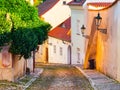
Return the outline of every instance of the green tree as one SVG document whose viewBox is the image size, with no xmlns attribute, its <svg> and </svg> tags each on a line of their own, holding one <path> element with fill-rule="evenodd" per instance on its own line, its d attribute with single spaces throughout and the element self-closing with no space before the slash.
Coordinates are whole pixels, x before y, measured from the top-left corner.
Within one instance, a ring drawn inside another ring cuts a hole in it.
<svg viewBox="0 0 120 90">
<path fill-rule="evenodd" d="M 9 45 L 10 45 L 10 47 L 9 51 L 14 54 L 16 55 L 20 55 L 22 58 L 22 56 L 26 59 L 30 57 L 31 55 L 31 51 L 34 51 L 37 47 L 38 44 L 42 44 L 47 38 L 48 31 L 49 31 L 51 27 L 50 24 L 47 23 L 39 19 L 37 9 L 33 6 L 32 6 L 25 0 L 0 0 L 0 46 Z"/>
</svg>

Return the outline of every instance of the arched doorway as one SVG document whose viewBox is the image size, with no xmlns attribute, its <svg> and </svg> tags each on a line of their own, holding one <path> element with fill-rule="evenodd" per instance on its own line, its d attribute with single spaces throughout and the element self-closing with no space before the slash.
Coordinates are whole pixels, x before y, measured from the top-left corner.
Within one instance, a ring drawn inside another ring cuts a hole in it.
<svg viewBox="0 0 120 90">
<path fill-rule="evenodd" d="M 69 44 L 68 49 L 67 56 L 68 64 L 71 64 L 71 46 Z"/>
</svg>

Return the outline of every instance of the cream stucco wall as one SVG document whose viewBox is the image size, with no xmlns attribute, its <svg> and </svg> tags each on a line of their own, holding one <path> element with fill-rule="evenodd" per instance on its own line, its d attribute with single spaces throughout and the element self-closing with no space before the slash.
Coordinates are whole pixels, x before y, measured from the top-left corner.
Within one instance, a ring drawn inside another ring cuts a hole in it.
<svg viewBox="0 0 120 90">
<path fill-rule="evenodd" d="M 39 45 L 39 50 L 36 52 L 35 57 L 35 62 L 40 63 L 47 63 L 48 61 L 48 43 L 47 45 L 48 40 L 47 40 L 41 45 Z"/>
<path fill-rule="evenodd" d="M 115 10 L 117 14 L 116 18 L 117 16 L 117 28 L 116 26 L 117 30 L 116 28 L 117 32 L 117 80 L 120 81 L 120 54 L 119 56 L 120 52 L 120 17 L 119 19 L 120 13 L 120 9 L 119 11 L 120 7 L 120 0 L 119 0 L 116 6 L 116 10 Z"/>
<path fill-rule="evenodd" d="M 97 38 L 96 45 L 97 43 L 96 54 L 96 69 L 101 72 L 102 72 L 107 75 L 119 81 L 120 81 L 120 55 L 119 57 L 120 49 L 120 24 L 119 26 L 120 21 L 119 16 L 120 16 L 120 12 L 119 10 L 120 6 L 120 2 L 118 2 L 118 3 L 111 7 L 111 8 L 99 11 L 101 16 L 102 16 L 102 23 L 100 27 L 101 28 L 107 28 L 107 34 L 104 34 L 98 31 L 96 31 Z M 88 17 L 86 18 L 90 18 L 87 21 L 87 26 L 88 28 L 86 29 L 90 29 L 91 27 L 92 19 L 96 16 L 97 16 L 98 11 L 97 13 L 97 11 L 87 11 L 90 12 L 86 14 L 88 14 Z"/>
<path fill-rule="evenodd" d="M 66 1 L 67 4 L 69 2 L 73 0 L 59 0 L 59 2 L 57 4 L 44 14 L 42 16 L 46 22 L 49 22 L 52 26 L 52 28 L 54 28 L 60 24 L 72 15 L 69 14 L 71 13 L 70 9 L 68 5 L 63 5 L 63 1 Z"/>
<path fill-rule="evenodd" d="M 30 72 L 33 72 L 33 62 L 34 64 L 33 59 L 33 53 L 32 51 L 32 56 L 28 59 L 26 60 L 27 66 L 30 70 Z"/>
<path fill-rule="evenodd" d="M 86 38 L 82 37 L 81 30 L 82 25 L 84 24 L 85 25 L 84 19 L 85 21 L 84 16 L 84 11 L 82 7 L 80 6 L 70 6 L 71 10 L 71 28 L 72 32 L 71 30 L 71 36 L 72 50 L 72 64 L 83 64 L 84 60 L 84 50 L 85 42 L 84 44 L 85 39 Z"/>
<path fill-rule="evenodd" d="M 65 42 L 66 44 L 63 43 L 63 41 L 52 37 L 49 37 L 49 43 L 48 41 L 49 45 L 48 44 L 49 51 L 48 49 L 49 60 L 48 58 L 49 63 L 57 63 L 66 64 L 70 64 L 70 60 L 69 62 L 70 59 L 67 59 L 71 56 L 68 56 L 68 46 L 70 46 L 70 43 L 69 42 Z M 56 46 L 56 53 L 54 53 L 54 46 Z M 62 55 L 60 55 L 60 48 L 62 48 Z"/>
<path fill-rule="evenodd" d="M 19 59 L 19 56 L 13 56 L 13 65 L 12 69 L 13 67 L 13 72 L 12 73 L 14 74 L 13 78 L 14 76 L 14 81 L 23 76 L 24 74 L 25 76 L 26 70 L 26 62 L 24 58 Z"/>
</svg>

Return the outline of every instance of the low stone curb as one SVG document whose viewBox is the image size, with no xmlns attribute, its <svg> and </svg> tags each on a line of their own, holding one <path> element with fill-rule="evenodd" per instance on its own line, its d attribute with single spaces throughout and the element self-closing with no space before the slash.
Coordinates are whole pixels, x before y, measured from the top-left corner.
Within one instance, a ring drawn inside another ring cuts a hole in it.
<svg viewBox="0 0 120 90">
<path fill-rule="evenodd" d="M 74 66 L 80 71 L 82 72 L 80 73 L 84 73 L 83 74 L 89 81 L 91 85 L 94 89 L 95 90 L 120 90 L 120 83 L 116 83 L 116 81 L 106 76 L 105 75 L 94 70 L 83 70 L 78 66 Z"/>
<path fill-rule="evenodd" d="M 88 79 L 91 85 L 94 89 L 95 90 L 97 90 L 96 86 L 95 88 L 94 85 L 91 80 L 88 76 L 84 71 L 79 68 L 81 67 L 75 66 L 84 76 Z"/>
<path fill-rule="evenodd" d="M 37 79 L 43 71 L 43 69 L 40 70 L 40 71 L 36 73 L 35 71 L 35 73 L 31 73 L 31 75 L 33 78 L 29 80 L 26 84 L 22 86 L 22 90 L 25 90 Z"/>
</svg>

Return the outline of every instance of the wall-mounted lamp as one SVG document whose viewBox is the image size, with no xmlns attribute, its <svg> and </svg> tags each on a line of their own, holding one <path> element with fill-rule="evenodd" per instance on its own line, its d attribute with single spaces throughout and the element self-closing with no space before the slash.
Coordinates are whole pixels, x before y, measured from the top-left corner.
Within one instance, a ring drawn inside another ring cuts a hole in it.
<svg viewBox="0 0 120 90">
<path fill-rule="evenodd" d="M 85 29 L 86 29 L 84 25 L 82 25 L 81 30 L 82 36 L 86 38 L 89 38 L 89 35 L 85 35 L 84 32 L 85 34 Z"/>
<path fill-rule="evenodd" d="M 106 34 L 107 34 L 107 29 L 103 29 L 98 27 L 101 25 L 102 17 L 101 18 L 100 13 L 98 13 L 98 14 L 95 18 L 95 23 L 97 27 L 97 31 L 98 30 L 103 33 Z"/>
<path fill-rule="evenodd" d="M 63 39 L 62 42 L 63 44 L 67 44 L 66 43 Z"/>
</svg>

